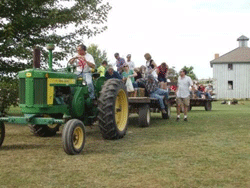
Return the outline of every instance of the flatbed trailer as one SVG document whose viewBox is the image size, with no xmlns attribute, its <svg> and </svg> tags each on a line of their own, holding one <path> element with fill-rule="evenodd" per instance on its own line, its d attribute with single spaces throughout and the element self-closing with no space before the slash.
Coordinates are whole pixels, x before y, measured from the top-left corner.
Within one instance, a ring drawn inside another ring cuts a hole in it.
<svg viewBox="0 0 250 188">
<path fill-rule="evenodd" d="M 159 103 L 158 99 L 147 97 L 130 97 L 128 98 L 129 104 L 129 113 L 138 113 L 139 115 L 139 119 L 138 117 L 139 122 L 139 126 L 143 127 L 147 127 L 150 125 L 151 113 L 151 112 L 162 113 L 162 118 L 165 119 L 169 119 L 171 114 L 171 103 L 172 97 L 171 97 L 168 99 L 164 99 L 165 108 L 166 114 L 164 114 L 161 112 Z"/>
<path fill-rule="evenodd" d="M 212 98 L 212 99 L 195 98 L 194 98 L 191 98 L 190 101 L 190 105 L 188 110 L 190 111 L 193 107 L 197 107 L 204 106 L 205 110 L 207 111 L 211 111 L 212 109 L 212 103 L 213 101 L 217 101 L 217 100 Z M 172 96 L 171 105 L 172 106 L 176 106 L 176 96 Z"/>
</svg>

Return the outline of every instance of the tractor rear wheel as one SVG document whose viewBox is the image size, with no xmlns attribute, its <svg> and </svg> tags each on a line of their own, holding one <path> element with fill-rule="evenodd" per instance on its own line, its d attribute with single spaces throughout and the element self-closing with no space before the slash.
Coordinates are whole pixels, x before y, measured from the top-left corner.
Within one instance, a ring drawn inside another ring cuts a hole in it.
<svg viewBox="0 0 250 188">
<path fill-rule="evenodd" d="M 103 86 L 98 102 L 98 113 L 99 125 L 101 133 L 104 139 L 119 139 L 123 137 L 126 133 L 127 129 L 128 115 L 128 100 L 126 88 L 122 81 L 117 79 L 110 79 L 106 81 L 106 82 Z"/>
<path fill-rule="evenodd" d="M 32 133 L 36 136 L 43 137 L 50 137 L 55 136 L 57 131 L 59 131 L 60 124 L 46 125 L 31 124 L 30 126 L 29 124 L 30 132 Z"/>
<path fill-rule="evenodd" d="M 75 155 L 81 153 L 82 149 L 83 150 L 85 143 L 85 141 L 86 133 L 84 124 L 80 120 L 76 119 L 71 119 L 73 120 L 70 120 L 65 124 L 63 129 L 62 136 L 63 147 L 65 152 L 70 155 Z"/>
<path fill-rule="evenodd" d="M 36 136 L 43 137 L 50 137 L 55 136 L 58 131 L 59 131 L 59 126 L 60 128 L 61 124 L 55 124 L 43 125 L 35 124 L 31 124 L 30 126 L 29 124 L 30 132 Z M 45 117 L 51 117 L 58 118 L 58 119 L 62 118 L 62 115 L 59 114 L 58 116 L 57 114 L 52 116 L 46 115 L 42 116 Z"/>
<path fill-rule="evenodd" d="M 0 148 L 4 140 L 5 136 L 5 126 L 3 122 L 0 122 Z"/>
</svg>

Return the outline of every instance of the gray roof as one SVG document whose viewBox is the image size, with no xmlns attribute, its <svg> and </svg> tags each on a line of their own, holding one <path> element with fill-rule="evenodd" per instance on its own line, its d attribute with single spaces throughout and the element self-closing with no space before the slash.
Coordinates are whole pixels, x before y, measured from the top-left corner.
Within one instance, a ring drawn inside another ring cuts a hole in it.
<svg viewBox="0 0 250 188">
<path fill-rule="evenodd" d="M 250 63 L 250 48 L 248 47 L 239 47 L 235 49 L 209 62 L 212 68 L 213 64 L 232 63 Z"/>
<path fill-rule="evenodd" d="M 250 39 L 243 35 L 236 40 L 238 41 L 248 41 Z"/>
</svg>

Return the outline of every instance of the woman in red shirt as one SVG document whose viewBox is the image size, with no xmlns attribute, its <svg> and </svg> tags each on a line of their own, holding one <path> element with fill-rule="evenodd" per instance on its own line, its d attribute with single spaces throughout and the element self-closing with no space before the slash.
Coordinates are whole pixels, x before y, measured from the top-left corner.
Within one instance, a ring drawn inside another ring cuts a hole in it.
<svg viewBox="0 0 250 188">
<path fill-rule="evenodd" d="M 164 62 L 159 66 L 158 66 L 156 71 L 158 75 L 158 79 L 159 83 L 161 89 L 167 89 L 167 83 L 168 69 L 168 65 Z"/>
</svg>

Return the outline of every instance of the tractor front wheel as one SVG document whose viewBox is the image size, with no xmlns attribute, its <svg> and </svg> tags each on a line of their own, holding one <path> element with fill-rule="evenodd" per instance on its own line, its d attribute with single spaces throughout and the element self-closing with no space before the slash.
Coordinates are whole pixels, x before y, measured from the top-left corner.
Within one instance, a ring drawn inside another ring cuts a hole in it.
<svg viewBox="0 0 250 188">
<path fill-rule="evenodd" d="M 121 80 L 115 79 L 110 79 L 106 81 L 106 82 L 103 86 L 98 102 L 98 113 L 99 125 L 101 133 L 104 139 L 117 139 L 121 138 L 125 135 L 127 130 L 128 114 L 128 99 L 127 94 L 126 87 Z"/>
<path fill-rule="evenodd" d="M 5 126 L 3 122 L 0 122 L 0 148 L 4 140 L 5 136 Z"/>
<path fill-rule="evenodd" d="M 80 120 L 76 119 L 71 119 L 73 120 L 70 120 L 65 124 L 63 129 L 62 136 L 63 147 L 65 152 L 70 155 L 75 155 L 81 153 L 82 149 L 83 150 L 85 143 L 85 141 L 86 133 L 84 124 Z"/>
</svg>

